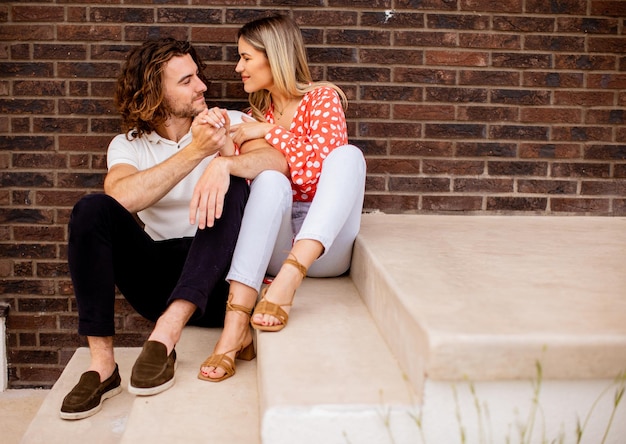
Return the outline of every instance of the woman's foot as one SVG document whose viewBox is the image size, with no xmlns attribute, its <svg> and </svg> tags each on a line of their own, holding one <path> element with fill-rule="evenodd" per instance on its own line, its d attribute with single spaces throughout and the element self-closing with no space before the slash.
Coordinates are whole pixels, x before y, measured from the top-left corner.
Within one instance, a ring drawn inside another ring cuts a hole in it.
<svg viewBox="0 0 626 444">
<path fill-rule="evenodd" d="M 297 289 L 306 275 L 307 268 L 298 261 L 294 254 L 290 254 L 290 258 L 286 259 L 278 274 L 270 286 L 266 287 L 263 293 L 262 298 L 256 308 L 251 320 L 251 323 L 254 328 L 264 331 L 277 331 L 284 328 L 288 320 L 288 315 Z"/>
<path fill-rule="evenodd" d="M 235 372 L 235 367 L 234 362 L 236 358 L 251 360 L 255 357 L 252 335 L 249 326 L 250 313 L 253 309 L 231 303 L 229 298 L 225 318 L 223 331 L 215 347 L 212 355 L 202 364 L 198 376 L 200 379 L 217 382 L 232 376 Z"/>
</svg>

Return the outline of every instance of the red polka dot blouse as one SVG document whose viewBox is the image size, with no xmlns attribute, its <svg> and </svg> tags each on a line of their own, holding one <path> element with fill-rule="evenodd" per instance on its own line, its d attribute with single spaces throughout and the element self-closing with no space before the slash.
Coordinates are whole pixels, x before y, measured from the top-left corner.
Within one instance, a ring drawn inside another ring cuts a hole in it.
<svg viewBox="0 0 626 444">
<path fill-rule="evenodd" d="M 283 152 L 287 160 L 291 176 L 294 201 L 310 202 L 314 197 L 318 181 L 321 173 L 323 160 L 327 157 L 332 150 L 348 143 L 346 120 L 339 96 L 335 90 L 326 86 L 322 86 L 304 95 L 296 111 L 289 130 L 277 125 L 265 136 L 266 141 L 275 148 Z M 276 123 L 272 106 L 265 115 L 267 123 Z"/>
</svg>

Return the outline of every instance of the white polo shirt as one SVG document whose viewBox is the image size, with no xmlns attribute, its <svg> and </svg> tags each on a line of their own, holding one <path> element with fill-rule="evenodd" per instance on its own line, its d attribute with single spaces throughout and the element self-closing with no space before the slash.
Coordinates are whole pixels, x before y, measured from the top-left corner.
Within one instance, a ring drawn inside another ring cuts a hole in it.
<svg viewBox="0 0 626 444">
<path fill-rule="evenodd" d="M 145 230 L 154 240 L 158 240 L 194 236 L 198 225 L 191 225 L 189 221 L 189 203 L 195 186 L 209 163 L 217 155 L 213 155 L 204 159 L 162 198 L 150 207 L 138 212 L 138 216 L 145 226 Z M 118 135 L 110 143 L 107 154 L 107 165 L 109 169 L 113 166 L 119 164 L 128 164 L 140 170 L 145 170 L 164 161 L 191 143 L 192 139 L 192 134 L 190 130 L 178 143 L 162 137 L 155 132 L 145 134 L 141 137 L 128 140 L 125 134 Z M 229 117 L 232 125 L 240 123 L 243 113 L 236 111 L 229 111 Z"/>
</svg>

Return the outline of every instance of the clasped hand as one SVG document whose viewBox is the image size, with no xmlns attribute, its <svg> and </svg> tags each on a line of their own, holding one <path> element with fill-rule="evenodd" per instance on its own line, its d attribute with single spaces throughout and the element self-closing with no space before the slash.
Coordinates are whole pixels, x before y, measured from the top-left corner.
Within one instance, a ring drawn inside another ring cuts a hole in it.
<svg viewBox="0 0 626 444">
<path fill-rule="evenodd" d="M 222 214 L 225 196 L 230 184 L 230 174 L 226 157 L 217 157 L 211 161 L 194 188 L 189 207 L 189 220 L 191 224 L 195 224 L 197 219 L 199 229 L 213 226 L 216 219 L 220 218 Z M 226 111 L 218 108 L 211 108 L 200 113 L 194 120 L 192 124 L 193 139 L 199 149 L 206 149 L 206 156 L 211 155 L 219 151 L 227 150 L 227 146 L 232 146 L 232 142 L 228 140 L 229 136 L 230 122 Z"/>
</svg>

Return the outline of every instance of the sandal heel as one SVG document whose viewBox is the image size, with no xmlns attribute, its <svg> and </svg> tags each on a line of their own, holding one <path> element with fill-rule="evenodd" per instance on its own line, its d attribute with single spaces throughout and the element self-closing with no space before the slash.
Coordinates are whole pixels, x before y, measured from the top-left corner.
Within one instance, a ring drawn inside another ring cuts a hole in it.
<svg viewBox="0 0 626 444">
<path fill-rule="evenodd" d="M 256 353 L 255 351 L 253 342 L 252 341 L 249 345 L 244 348 L 237 354 L 236 359 L 239 359 L 248 361 L 252 360 L 256 357 Z"/>
<path fill-rule="evenodd" d="M 238 349 L 234 349 L 225 353 L 219 354 L 212 354 L 202 363 L 197 378 L 203 380 L 213 382 L 220 382 L 234 375 L 236 371 L 234 360 L 226 355 Z M 253 339 L 247 346 L 239 345 L 240 349 L 235 354 L 234 358 L 249 361 L 256 357 Z M 233 311 L 242 313 L 250 319 L 252 308 L 231 303 L 231 294 L 227 302 L 226 311 Z M 202 367 L 212 367 L 224 369 L 224 375 L 219 378 L 210 378 L 202 373 Z"/>
</svg>

